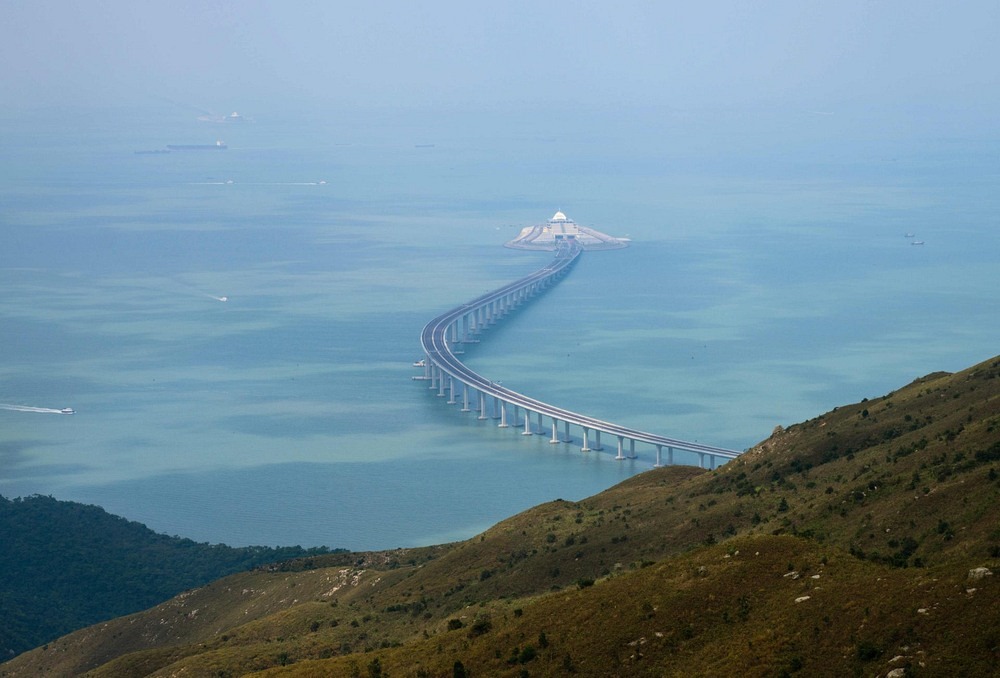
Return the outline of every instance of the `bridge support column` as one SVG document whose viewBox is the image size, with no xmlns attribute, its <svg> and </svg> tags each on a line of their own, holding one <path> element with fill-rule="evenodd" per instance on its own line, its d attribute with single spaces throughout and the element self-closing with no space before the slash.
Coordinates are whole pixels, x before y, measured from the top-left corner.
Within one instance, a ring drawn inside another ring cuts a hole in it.
<svg viewBox="0 0 1000 678">
<path fill-rule="evenodd" d="M 700 452 L 698 453 L 699 457 L 699 468 L 705 469 L 705 453 Z"/>
<path fill-rule="evenodd" d="M 661 457 L 662 447 L 661 445 L 656 445 L 656 458 L 655 462 L 654 467 L 662 467 L 661 461 Z"/>
<path fill-rule="evenodd" d="M 593 450 L 598 451 L 604 450 L 601 443 L 601 430 L 595 430 L 595 444 Z"/>
<path fill-rule="evenodd" d="M 425 356 L 424 363 L 424 380 L 431 380 L 431 374 L 432 364 L 429 356 Z"/>
<path fill-rule="evenodd" d="M 582 444 L 581 451 L 586 452 L 591 451 L 591 448 L 589 446 L 589 429 L 583 426 L 583 440 Z"/>
<path fill-rule="evenodd" d="M 521 434 L 528 436 L 533 435 L 530 424 L 530 412 L 525 408 L 524 417 L 524 429 Z"/>
<path fill-rule="evenodd" d="M 635 451 L 635 440 L 630 438 L 629 453 L 628 458 L 633 459 L 637 458 Z"/>
<path fill-rule="evenodd" d="M 536 433 L 540 435 L 544 435 L 543 422 L 543 417 L 540 411 L 537 415 L 537 428 Z"/>
<path fill-rule="evenodd" d="M 497 426 L 501 428 L 506 428 L 509 426 L 507 420 L 507 402 L 500 400 L 500 424 Z"/>
<path fill-rule="evenodd" d="M 500 401 L 497 396 L 493 396 L 493 400 L 492 419 L 500 419 Z"/>
<path fill-rule="evenodd" d="M 480 420 L 484 420 L 488 419 L 486 411 L 486 404 L 487 400 L 485 394 L 481 391 L 479 391 L 479 406 L 480 414 L 478 418 Z"/>
<path fill-rule="evenodd" d="M 455 380 L 453 376 L 449 375 L 448 380 L 449 398 L 447 402 L 449 404 L 456 404 L 455 393 Z"/>
<path fill-rule="evenodd" d="M 459 338 L 459 321 L 457 318 L 450 326 L 452 338 L 448 343 L 453 348 L 452 353 L 458 355 L 464 353 L 463 344 L 464 344 L 463 340 Z"/>
<path fill-rule="evenodd" d="M 564 434 L 563 443 L 571 443 L 572 439 L 570 435 L 570 425 L 567 420 L 564 424 Z"/>
<path fill-rule="evenodd" d="M 550 440 L 550 444 L 556 444 L 561 442 L 558 436 L 558 421 L 554 417 L 552 420 L 552 436 Z"/>
<path fill-rule="evenodd" d="M 469 401 L 469 388 L 468 384 L 463 384 L 463 406 L 461 410 L 463 412 L 470 412 Z"/>
<path fill-rule="evenodd" d="M 668 447 L 668 465 L 674 465 L 674 448 L 672 447 Z"/>
<path fill-rule="evenodd" d="M 439 369 L 438 384 L 438 397 L 445 397 L 445 376 L 444 372 Z"/>
<path fill-rule="evenodd" d="M 617 436 L 617 456 L 614 458 L 617 460 L 621 460 L 625 459 L 623 452 L 623 436 Z"/>
</svg>

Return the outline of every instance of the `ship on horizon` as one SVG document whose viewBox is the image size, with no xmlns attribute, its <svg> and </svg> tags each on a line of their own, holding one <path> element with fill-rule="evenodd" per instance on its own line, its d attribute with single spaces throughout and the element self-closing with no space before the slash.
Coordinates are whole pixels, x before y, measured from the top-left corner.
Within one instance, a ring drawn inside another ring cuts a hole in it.
<svg viewBox="0 0 1000 678">
<path fill-rule="evenodd" d="M 228 148 L 227 144 L 221 140 L 217 140 L 214 144 L 169 144 L 165 147 L 171 151 L 198 150 L 224 150 Z"/>
</svg>

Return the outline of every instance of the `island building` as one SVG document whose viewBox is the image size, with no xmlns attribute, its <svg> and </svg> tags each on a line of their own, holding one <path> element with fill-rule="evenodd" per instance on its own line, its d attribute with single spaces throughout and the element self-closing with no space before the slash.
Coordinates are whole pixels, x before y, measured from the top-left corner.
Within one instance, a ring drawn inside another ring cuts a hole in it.
<svg viewBox="0 0 1000 678">
<path fill-rule="evenodd" d="M 516 238 L 506 243 L 506 247 L 517 249 L 549 251 L 555 251 L 560 243 L 573 240 L 584 250 L 620 249 L 628 246 L 629 240 L 625 238 L 616 238 L 596 230 L 578 224 L 568 217 L 561 211 L 557 211 L 546 223 L 525 227 Z"/>
</svg>

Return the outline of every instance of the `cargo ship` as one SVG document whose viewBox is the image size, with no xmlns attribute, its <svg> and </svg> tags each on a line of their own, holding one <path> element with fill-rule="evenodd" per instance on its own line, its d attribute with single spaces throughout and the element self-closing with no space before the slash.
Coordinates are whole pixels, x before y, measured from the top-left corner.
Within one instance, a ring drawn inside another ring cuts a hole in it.
<svg viewBox="0 0 1000 678">
<path fill-rule="evenodd" d="M 171 151 L 204 150 L 223 150 L 229 148 L 223 141 L 219 140 L 212 144 L 169 144 L 165 147 Z"/>
</svg>

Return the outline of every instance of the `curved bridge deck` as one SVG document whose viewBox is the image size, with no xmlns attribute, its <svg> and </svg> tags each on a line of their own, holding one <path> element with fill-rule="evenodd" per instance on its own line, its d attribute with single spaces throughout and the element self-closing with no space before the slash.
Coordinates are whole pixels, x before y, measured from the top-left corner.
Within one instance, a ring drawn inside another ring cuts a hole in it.
<svg viewBox="0 0 1000 678">
<path fill-rule="evenodd" d="M 654 446 L 656 450 L 656 466 L 662 465 L 662 451 L 666 447 L 668 464 L 674 464 L 674 450 L 699 454 L 699 466 L 714 468 L 720 459 L 727 460 L 740 456 L 737 451 L 667 437 L 630 428 L 577 413 L 543 402 L 509 389 L 476 373 L 461 362 L 457 356 L 463 344 L 477 342 L 481 332 L 528 299 L 545 290 L 569 272 L 583 251 L 580 245 L 571 240 L 559 245 L 555 257 L 547 266 L 502 287 L 480 296 L 433 319 L 422 329 L 421 342 L 424 353 L 424 375 L 415 379 L 428 380 L 441 397 L 448 396 L 448 404 L 456 404 L 460 396 L 463 411 L 479 410 L 479 419 L 500 419 L 499 427 L 519 426 L 519 412 L 523 410 L 523 434 L 543 434 L 543 420 L 548 419 L 551 426 L 551 443 L 572 442 L 570 426 L 582 429 L 582 451 L 601 450 L 601 434 L 613 436 L 617 439 L 617 459 L 636 458 L 635 446 L 637 442 Z M 536 419 L 536 426 L 532 428 L 532 414 Z M 592 432 L 595 445 L 590 445 Z"/>
</svg>

